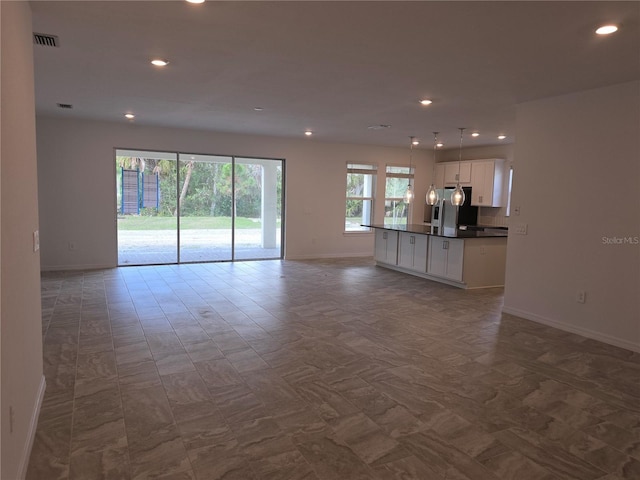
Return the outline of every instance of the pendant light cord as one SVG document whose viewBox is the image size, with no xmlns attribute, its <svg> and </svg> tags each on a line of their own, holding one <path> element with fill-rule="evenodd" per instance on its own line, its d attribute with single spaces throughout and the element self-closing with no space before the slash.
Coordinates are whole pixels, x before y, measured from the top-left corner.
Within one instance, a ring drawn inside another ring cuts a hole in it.
<svg viewBox="0 0 640 480">
<path fill-rule="evenodd" d="M 462 152 L 463 138 L 463 133 L 465 129 L 466 128 L 459 128 L 460 132 L 460 140 L 459 159 L 459 165 L 457 182 L 459 185 L 460 181 L 461 163 Z"/>
<path fill-rule="evenodd" d="M 433 173 L 433 179 L 432 184 L 433 182 L 435 186 L 435 182 L 436 162 L 437 143 L 437 136 L 439 132 L 433 132 L 434 136 L 434 161 L 433 170 L 432 175 Z"/>
<path fill-rule="evenodd" d="M 411 184 L 411 181 L 412 177 L 411 173 L 412 161 L 412 154 L 415 136 L 410 136 L 410 155 L 409 174 L 409 180 L 408 184 L 410 188 Z"/>
</svg>

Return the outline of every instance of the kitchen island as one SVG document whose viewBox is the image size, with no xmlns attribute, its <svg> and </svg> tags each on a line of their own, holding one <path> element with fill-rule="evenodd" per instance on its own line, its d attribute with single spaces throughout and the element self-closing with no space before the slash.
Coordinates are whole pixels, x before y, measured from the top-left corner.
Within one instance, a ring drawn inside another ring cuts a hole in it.
<svg viewBox="0 0 640 480">
<path fill-rule="evenodd" d="M 383 225 L 375 224 L 366 226 L 375 229 L 375 240 L 374 255 L 377 265 L 410 274 L 462 288 L 483 288 L 503 286 L 505 277 L 506 257 L 507 231 L 495 229 L 449 229 L 417 224 L 401 225 Z"/>
</svg>

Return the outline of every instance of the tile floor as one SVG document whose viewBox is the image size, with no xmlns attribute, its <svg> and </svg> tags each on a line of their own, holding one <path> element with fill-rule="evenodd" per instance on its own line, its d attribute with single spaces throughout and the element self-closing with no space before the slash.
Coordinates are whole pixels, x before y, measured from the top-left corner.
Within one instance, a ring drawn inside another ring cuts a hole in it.
<svg viewBox="0 0 640 480">
<path fill-rule="evenodd" d="M 503 290 L 464 291 L 373 266 L 369 258 L 325 261 L 279 261 L 126 268 L 80 273 L 47 273 L 42 281 L 44 361 L 47 389 L 28 471 L 28 479 L 287 479 L 549 480 L 554 479 L 640 479 L 640 355 L 500 313 Z"/>
</svg>

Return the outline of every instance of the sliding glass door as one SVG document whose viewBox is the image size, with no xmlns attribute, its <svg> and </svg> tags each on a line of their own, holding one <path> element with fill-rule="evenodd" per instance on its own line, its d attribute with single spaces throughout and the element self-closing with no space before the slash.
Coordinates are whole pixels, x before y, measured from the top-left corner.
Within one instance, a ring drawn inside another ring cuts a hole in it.
<svg viewBox="0 0 640 480">
<path fill-rule="evenodd" d="M 282 160 L 239 158 L 235 160 L 234 177 L 234 207 L 235 211 L 234 234 L 234 259 L 256 259 L 281 258 L 282 189 Z"/>
<path fill-rule="evenodd" d="M 181 180 L 179 201 L 180 221 L 180 262 L 189 262 L 227 261 L 232 260 L 232 218 L 233 214 L 232 175 L 233 157 L 180 154 L 180 176 Z"/>
<path fill-rule="evenodd" d="M 116 150 L 118 254 L 119 265 L 160 264 L 283 258 L 282 249 L 284 165 L 282 160 L 182 153 L 155 152 L 132 150 Z"/>
<path fill-rule="evenodd" d="M 178 259 L 178 240 L 176 192 L 177 170 L 177 153 L 155 152 L 132 150 L 116 150 L 116 179 L 118 258 L 118 265 L 135 265 L 176 263 Z"/>
</svg>

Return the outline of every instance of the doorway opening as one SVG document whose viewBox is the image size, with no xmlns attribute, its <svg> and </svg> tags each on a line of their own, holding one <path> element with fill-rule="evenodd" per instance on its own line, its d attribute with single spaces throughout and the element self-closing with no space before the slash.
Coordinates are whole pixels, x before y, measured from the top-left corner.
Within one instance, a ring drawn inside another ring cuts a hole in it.
<svg viewBox="0 0 640 480">
<path fill-rule="evenodd" d="M 269 259 L 283 259 L 284 207 L 284 160 L 216 155 L 115 149 L 118 250 L 118 262 L 119 266 Z"/>
</svg>

